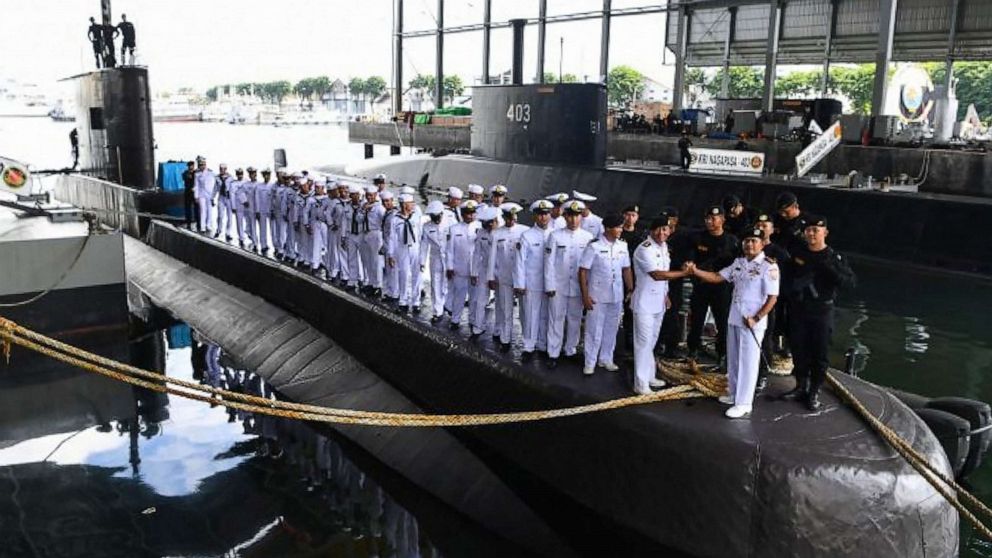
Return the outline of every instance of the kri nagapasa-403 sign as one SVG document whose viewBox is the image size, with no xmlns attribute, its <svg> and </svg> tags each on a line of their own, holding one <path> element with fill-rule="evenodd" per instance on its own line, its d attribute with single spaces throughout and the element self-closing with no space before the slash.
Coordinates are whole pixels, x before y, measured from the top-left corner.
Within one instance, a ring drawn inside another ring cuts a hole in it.
<svg viewBox="0 0 992 558">
<path fill-rule="evenodd" d="M 759 152 L 698 148 L 689 148 L 691 160 L 689 171 L 702 171 L 716 173 L 729 173 L 762 174 L 764 166 L 764 153 Z"/>
</svg>

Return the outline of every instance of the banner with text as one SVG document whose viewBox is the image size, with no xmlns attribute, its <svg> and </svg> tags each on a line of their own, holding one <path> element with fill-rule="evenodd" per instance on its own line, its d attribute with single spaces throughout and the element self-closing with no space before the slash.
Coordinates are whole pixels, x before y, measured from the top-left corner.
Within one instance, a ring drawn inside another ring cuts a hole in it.
<svg viewBox="0 0 992 558">
<path fill-rule="evenodd" d="M 25 195 L 30 194 L 28 184 L 30 178 L 27 165 L 11 159 L 0 157 L 0 191 L 10 192 L 16 194 Z"/>
<path fill-rule="evenodd" d="M 797 176 L 802 177 L 831 152 L 835 147 L 841 143 L 842 137 L 842 130 L 839 120 L 821 134 L 800 153 L 796 157 Z"/>
<path fill-rule="evenodd" d="M 764 153 L 759 152 L 728 150 L 700 148 L 689 148 L 691 160 L 689 170 L 713 173 L 761 174 L 764 167 Z"/>
</svg>

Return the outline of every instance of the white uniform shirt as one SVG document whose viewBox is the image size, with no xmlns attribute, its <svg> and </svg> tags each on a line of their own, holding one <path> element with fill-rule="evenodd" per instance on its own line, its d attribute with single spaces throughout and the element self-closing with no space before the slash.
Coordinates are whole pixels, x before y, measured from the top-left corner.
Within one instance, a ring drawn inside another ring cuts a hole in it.
<svg viewBox="0 0 992 558">
<path fill-rule="evenodd" d="M 488 230 L 480 226 L 476 234 L 469 273 L 470 277 L 476 277 L 483 281 L 487 280 L 488 275 L 494 254 L 494 230 Z"/>
<path fill-rule="evenodd" d="M 222 175 L 218 174 L 215 179 L 214 196 L 218 196 L 219 199 L 222 198 L 226 200 L 231 200 L 231 183 L 235 181 L 234 177 L 229 174 Z"/>
<path fill-rule="evenodd" d="M 449 227 L 446 242 L 446 250 L 445 261 L 447 266 L 445 270 L 453 270 L 456 276 L 470 277 L 470 267 L 475 244 L 475 236 L 479 226 L 479 222 L 466 223 L 462 222 Z"/>
<path fill-rule="evenodd" d="M 257 186 L 257 183 L 246 179 L 241 185 L 239 191 L 241 199 L 240 204 L 241 209 L 254 215 L 256 205 L 255 204 L 255 190 Z"/>
<path fill-rule="evenodd" d="M 555 291 L 556 295 L 569 296 L 580 296 L 581 292 L 578 280 L 578 273 L 579 261 L 585 248 L 593 239 L 591 235 L 580 228 L 573 231 L 567 228 L 554 230 L 548 237 L 545 247 L 545 256 L 544 275 L 545 291 Z"/>
<path fill-rule="evenodd" d="M 273 188 L 272 184 L 264 182 L 260 182 L 256 184 L 254 191 L 255 205 L 255 211 L 259 213 L 263 216 L 269 216 L 273 209 L 272 201 L 273 193 Z"/>
<path fill-rule="evenodd" d="M 378 200 L 370 204 L 365 204 L 363 211 L 361 218 L 362 222 L 361 232 L 374 232 L 383 231 L 384 235 L 389 233 L 384 228 L 383 217 L 385 216 L 386 210 L 382 203 Z"/>
<path fill-rule="evenodd" d="M 395 258 L 400 247 L 405 246 L 408 250 L 412 250 L 419 255 L 420 251 L 419 244 L 422 239 L 422 221 L 416 212 L 411 212 L 410 216 L 406 217 L 401 213 L 397 212 L 388 222 L 389 229 L 383 229 L 385 236 L 387 233 L 391 240 L 387 243 L 388 249 L 387 256 Z"/>
<path fill-rule="evenodd" d="M 515 289 L 523 289 L 544 292 L 544 261 L 546 240 L 552 231 L 550 225 L 543 229 L 537 226 L 530 228 L 523 233 L 517 243 L 514 269 L 513 274 L 513 284 Z"/>
<path fill-rule="evenodd" d="M 441 224 L 443 229 L 447 229 L 449 227 L 461 222 L 460 211 L 446 206 L 443 211 Z"/>
<path fill-rule="evenodd" d="M 562 229 L 568 227 L 564 217 L 560 215 L 559 217 L 553 218 L 550 225 L 553 230 Z"/>
<path fill-rule="evenodd" d="M 764 304 L 768 296 L 777 296 L 779 292 L 780 275 L 777 264 L 768 261 L 763 252 L 750 261 L 743 257 L 738 258 L 729 266 L 723 269 L 719 273 L 724 279 L 734 285 L 730 310 L 727 323 L 732 326 L 744 327 L 744 317 L 753 317 Z M 767 324 L 767 316 L 756 324 L 755 328 L 765 328 Z"/>
<path fill-rule="evenodd" d="M 240 190 L 242 182 L 232 177 L 228 182 L 227 186 L 228 188 L 229 197 L 233 209 L 240 207 Z"/>
<path fill-rule="evenodd" d="M 619 303 L 623 301 L 624 293 L 623 275 L 622 270 L 630 267 L 630 258 L 626 242 L 620 239 L 613 242 L 607 241 L 603 236 L 585 247 L 579 262 L 579 267 L 587 270 L 588 294 L 595 302 L 608 303 Z"/>
<path fill-rule="evenodd" d="M 292 224 L 297 224 L 303 222 L 303 215 L 306 208 L 309 196 L 305 196 L 300 192 L 295 192 L 291 199 L 292 203 L 289 214 L 289 222 Z"/>
<path fill-rule="evenodd" d="M 200 171 L 196 171 L 194 177 L 194 186 L 195 196 L 198 198 L 212 198 L 214 194 L 216 183 L 216 176 L 210 168 Z"/>
<path fill-rule="evenodd" d="M 340 223 L 342 236 L 352 236 L 357 237 L 361 234 L 362 228 L 361 220 L 362 210 L 361 205 L 354 205 L 349 199 L 344 205 L 341 215 L 341 219 Z"/>
<path fill-rule="evenodd" d="M 421 254 L 420 261 L 421 265 L 425 265 L 429 256 L 432 261 L 436 261 L 441 265 L 441 269 L 445 269 L 444 265 L 446 233 L 440 223 L 435 224 L 431 220 L 423 224 L 421 242 Z"/>
<path fill-rule="evenodd" d="M 486 279 L 498 281 L 503 286 L 512 287 L 517 253 L 517 244 L 523 234 L 529 227 L 517 223 L 509 227 L 502 227 L 494 230 L 494 253 Z"/>
<path fill-rule="evenodd" d="M 670 270 L 670 255 L 668 250 L 667 243 L 657 244 L 650 236 L 635 249 L 633 256 L 635 287 L 631 302 L 631 308 L 633 312 L 654 314 L 664 312 L 666 308 L 666 298 L 668 291 L 668 281 L 657 281 L 648 274 L 655 272 L 666 272 Z"/>
<path fill-rule="evenodd" d="M 594 213 L 590 213 L 588 217 L 584 217 L 579 227 L 593 235 L 593 238 L 599 239 L 602 235 L 604 230 L 602 223 L 602 218 Z"/>
</svg>

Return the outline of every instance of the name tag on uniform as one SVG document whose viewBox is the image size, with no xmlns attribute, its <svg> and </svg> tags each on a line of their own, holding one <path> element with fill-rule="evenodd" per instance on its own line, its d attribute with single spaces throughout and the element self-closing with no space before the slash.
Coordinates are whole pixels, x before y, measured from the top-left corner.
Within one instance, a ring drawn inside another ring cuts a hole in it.
<svg viewBox="0 0 992 558">
<path fill-rule="evenodd" d="M 706 252 L 708 251 L 708 247 L 700 245 L 701 246 L 697 246 L 697 250 L 701 251 L 702 252 Z"/>
</svg>

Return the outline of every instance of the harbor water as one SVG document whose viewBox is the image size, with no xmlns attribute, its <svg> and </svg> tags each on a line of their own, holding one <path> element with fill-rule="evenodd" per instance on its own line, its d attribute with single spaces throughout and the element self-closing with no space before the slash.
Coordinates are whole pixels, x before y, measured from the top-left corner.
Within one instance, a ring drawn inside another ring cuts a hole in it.
<svg viewBox="0 0 992 558">
<path fill-rule="evenodd" d="M 197 403 L 170 398 L 167 417 L 149 430 L 149 421 L 97 423 L 78 432 L 42 435 L 0 448 L 0 556 L 200 555 L 287 556 L 323 555 L 352 556 L 513 555 L 513 549 L 499 545 L 500 537 L 479 526 L 460 530 L 457 537 L 422 527 L 444 523 L 446 518 L 418 517 L 371 480 L 379 474 L 366 458 L 358 466 L 348 458 L 349 450 L 322 433 L 284 428 L 267 437 L 260 422 Z M 992 281 L 853 259 L 859 285 L 840 299 L 832 355 L 833 366 L 843 368 L 845 351 L 854 346 L 865 358 L 860 375 L 872 382 L 931 397 L 958 396 L 992 402 L 992 334 L 986 310 L 992 306 Z M 156 160 L 187 160 L 199 155 L 234 166 L 270 165 L 274 148 L 286 148 L 290 166 L 299 167 L 346 162 L 362 157 L 362 146 L 348 144 L 346 126 L 280 128 L 200 123 L 156 124 Z M 68 134 L 74 125 L 39 119 L 0 119 L 0 154 L 32 163 L 37 168 L 62 168 L 70 163 Z M 192 349 L 170 341 L 165 374 L 193 378 Z M 968 480 L 982 501 L 992 502 L 992 465 L 984 463 Z M 58 533 L 87 533 L 103 554 L 58 546 Z M 963 528 L 962 557 L 992 557 L 992 547 L 974 538 Z M 316 460 L 318 442 L 335 469 L 315 483 L 322 466 Z M 137 541 L 138 554 L 108 552 L 122 541 Z M 385 502 L 396 504 L 396 520 L 385 528 Z M 54 514 L 51 498 L 71 504 L 64 513 Z M 92 513 L 101 514 L 99 529 L 82 520 Z M 133 438 L 137 439 L 140 464 L 134 465 Z M 210 499 L 229 503 L 227 507 L 201 505 Z M 292 456 L 295 442 L 307 459 Z M 169 538 L 180 540 L 188 546 L 168 546 Z M 580 539 L 564 533 L 563 540 Z M 367 501 L 380 502 L 369 509 Z"/>
</svg>

